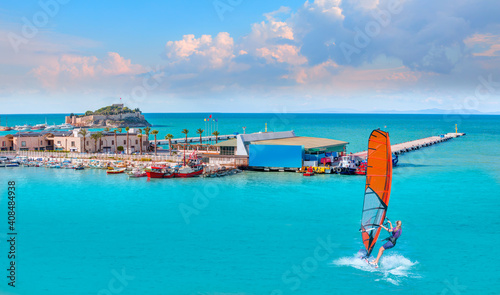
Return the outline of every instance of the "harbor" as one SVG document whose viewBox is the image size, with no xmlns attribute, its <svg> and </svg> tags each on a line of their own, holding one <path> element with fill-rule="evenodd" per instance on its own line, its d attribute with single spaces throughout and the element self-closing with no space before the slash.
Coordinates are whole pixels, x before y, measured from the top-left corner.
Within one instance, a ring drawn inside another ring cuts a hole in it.
<svg viewBox="0 0 500 295">
<path fill-rule="evenodd" d="M 212 137 L 170 139 L 167 151 L 162 149 L 162 145 L 168 144 L 168 139 L 160 143 L 143 138 L 138 130 L 132 129 L 126 134 L 117 134 L 113 132 L 101 133 L 101 137 L 89 136 L 93 140 L 83 143 L 86 139 L 82 136 L 81 129 L 66 132 L 30 133 L 22 133 L 0 137 L 0 143 L 4 148 L 0 153 L 2 161 L 0 167 L 15 167 L 20 166 L 71 169 L 81 170 L 86 169 L 107 169 L 109 174 L 127 174 L 133 177 L 164 178 L 180 178 L 204 176 L 213 177 L 237 174 L 243 170 L 289 172 L 301 173 L 305 176 L 313 176 L 317 174 L 366 175 L 367 151 L 348 153 L 346 148 L 350 142 L 325 138 L 297 136 L 293 131 L 251 133 L 214 136 L 213 140 L 226 139 L 214 144 L 203 144 L 203 140 L 210 141 Z M 435 145 L 466 135 L 456 132 L 433 136 L 391 145 L 393 160 L 393 166 L 397 166 L 400 155 Z M 122 140 L 125 147 L 120 153 L 115 141 Z M 40 139 L 47 141 L 46 145 L 51 145 L 42 149 L 38 143 Z M 31 138 L 37 147 L 22 141 Z M 88 152 L 81 152 L 84 145 L 90 146 Z M 195 144 L 189 142 L 196 139 L 200 142 Z M 52 150 L 54 146 L 61 149 L 56 151 Z"/>
</svg>

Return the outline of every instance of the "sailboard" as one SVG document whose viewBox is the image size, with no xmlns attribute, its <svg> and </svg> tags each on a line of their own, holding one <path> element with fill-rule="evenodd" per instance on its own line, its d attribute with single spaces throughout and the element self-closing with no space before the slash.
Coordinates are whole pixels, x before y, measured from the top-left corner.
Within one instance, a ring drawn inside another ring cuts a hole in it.
<svg viewBox="0 0 500 295">
<path fill-rule="evenodd" d="M 377 129 L 372 132 L 369 138 L 368 145 L 367 169 L 364 199 L 361 223 L 362 240 L 366 250 L 365 258 L 369 257 L 376 243 L 380 233 L 382 225 L 386 217 L 390 196 L 392 176 L 392 155 L 389 135 L 387 132 Z"/>
</svg>

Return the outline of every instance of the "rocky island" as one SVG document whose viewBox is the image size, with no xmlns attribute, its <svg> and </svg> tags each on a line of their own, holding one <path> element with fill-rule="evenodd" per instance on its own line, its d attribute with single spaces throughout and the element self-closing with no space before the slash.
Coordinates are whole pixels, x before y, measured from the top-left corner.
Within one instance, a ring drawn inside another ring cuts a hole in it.
<svg viewBox="0 0 500 295">
<path fill-rule="evenodd" d="M 141 111 L 137 108 L 133 110 L 121 104 L 113 104 L 113 105 L 104 107 L 94 111 L 88 111 L 82 115 L 77 115 L 73 114 L 65 117 L 65 123 L 70 124 L 76 127 L 84 127 L 91 128 L 108 127 L 112 128 L 125 127 L 141 127 L 152 126 L 144 117 Z"/>
</svg>

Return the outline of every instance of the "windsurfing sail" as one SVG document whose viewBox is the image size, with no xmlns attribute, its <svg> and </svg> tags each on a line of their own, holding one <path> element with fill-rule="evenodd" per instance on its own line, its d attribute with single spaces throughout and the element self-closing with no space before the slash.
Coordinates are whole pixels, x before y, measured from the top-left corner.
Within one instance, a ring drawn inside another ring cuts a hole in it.
<svg viewBox="0 0 500 295">
<path fill-rule="evenodd" d="M 380 130 L 374 130 L 369 137 L 366 180 L 364 200 L 362 213 L 361 228 L 363 243 L 366 249 L 368 257 L 371 253 L 379 236 L 381 229 L 380 225 L 382 225 L 385 219 L 390 197 L 392 174 L 392 155 L 390 142 L 388 133 Z"/>
</svg>

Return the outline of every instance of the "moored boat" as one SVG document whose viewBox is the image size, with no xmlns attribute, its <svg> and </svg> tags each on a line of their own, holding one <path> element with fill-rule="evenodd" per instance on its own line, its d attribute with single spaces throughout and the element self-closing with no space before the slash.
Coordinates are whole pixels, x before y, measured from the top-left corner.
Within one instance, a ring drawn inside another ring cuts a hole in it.
<svg viewBox="0 0 500 295">
<path fill-rule="evenodd" d="M 201 165 L 196 165 L 194 166 L 184 166 L 178 169 L 175 173 L 175 177 L 184 178 L 194 177 L 202 175 L 203 171 L 203 166 Z"/>
<path fill-rule="evenodd" d="M 151 167 L 151 169 L 150 170 L 146 170 L 146 174 L 148 178 L 173 178 L 175 175 L 175 173 L 171 168 L 167 167 Z"/>
<path fill-rule="evenodd" d="M 109 167 L 107 171 L 106 170 L 107 174 L 120 174 L 125 172 L 126 168 L 115 169 L 110 167 Z"/>
<path fill-rule="evenodd" d="M 312 167 L 309 167 L 306 172 L 303 173 L 303 176 L 314 176 L 315 172 L 314 174 L 314 171 Z"/>
</svg>

